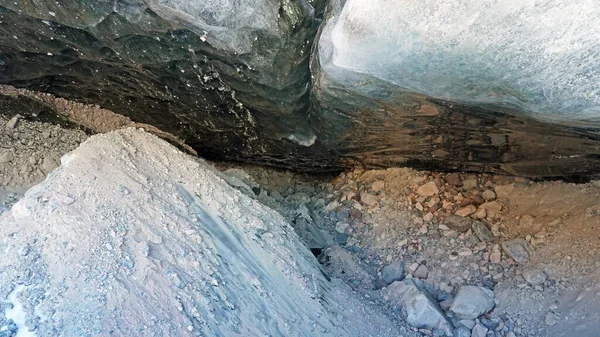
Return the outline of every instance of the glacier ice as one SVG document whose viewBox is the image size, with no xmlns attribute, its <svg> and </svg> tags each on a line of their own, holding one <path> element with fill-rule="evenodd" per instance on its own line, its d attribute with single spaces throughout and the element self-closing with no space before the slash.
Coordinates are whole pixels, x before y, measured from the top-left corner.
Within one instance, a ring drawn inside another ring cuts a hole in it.
<svg viewBox="0 0 600 337">
<path fill-rule="evenodd" d="M 341 84 L 358 91 L 364 78 L 355 74 L 371 76 L 395 86 L 397 90 L 470 105 L 492 105 L 513 109 L 538 118 L 559 119 L 586 119 L 600 117 L 600 68 L 598 64 L 600 52 L 600 2 L 587 0 L 562 1 L 554 0 L 534 0 L 530 1 L 510 0 L 447 0 L 398 1 L 380 0 L 347 0 L 343 5 L 335 0 L 328 21 L 319 39 L 319 55 L 324 72 L 329 72 Z"/>
</svg>

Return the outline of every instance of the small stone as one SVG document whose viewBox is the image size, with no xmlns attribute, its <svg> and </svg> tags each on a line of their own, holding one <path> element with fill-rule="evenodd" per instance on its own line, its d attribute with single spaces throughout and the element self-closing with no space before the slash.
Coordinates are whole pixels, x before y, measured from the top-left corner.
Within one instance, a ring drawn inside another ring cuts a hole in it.
<svg viewBox="0 0 600 337">
<path fill-rule="evenodd" d="M 414 263 L 410 265 L 408 269 L 409 273 L 413 274 L 418 268 L 420 265 L 418 263 Z"/>
<path fill-rule="evenodd" d="M 473 231 L 478 238 L 483 242 L 492 242 L 496 239 L 495 238 L 493 234 L 489 229 L 485 223 L 479 221 L 475 221 L 472 223 L 472 227 Z"/>
<path fill-rule="evenodd" d="M 366 193 L 365 194 L 364 192 L 360 194 L 360 199 L 362 203 L 367 205 L 370 206 L 377 204 L 378 204 L 378 197 L 372 194 Z"/>
<path fill-rule="evenodd" d="M 434 217 L 433 213 L 429 212 L 424 216 L 423 215 L 423 220 L 427 222 L 431 222 L 432 221 Z"/>
<path fill-rule="evenodd" d="M 459 251 L 457 252 L 459 256 L 469 256 L 473 254 L 472 250 L 466 247 L 462 247 L 464 248 L 459 249 Z"/>
<path fill-rule="evenodd" d="M 14 160 L 14 155 L 12 150 L 1 150 L 0 153 L 0 164 L 3 164 L 8 163 Z"/>
<path fill-rule="evenodd" d="M 506 334 L 506 336 L 504 337 L 517 337 L 514 332 L 510 331 Z"/>
<path fill-rule="evenodd" d="M 463 190 L 468 191 L 473 189 L 477 187 L 478 183 L 476 178 L 475 180 L 474 178 L 472 179 L 467 179 L 462 182 L 463 184 Z"/>
<path fill-rule="evenodd" d="M 501 253 L 499 252 L 492 252 L 490 255 L 490 263 L 495 264 L 499 264 L 501 261 Z"/>
<path fill-rule="evenodd" d="M 494 292 L 484 287 L 472 286 L 463 286 L 458 291 L 450 310 L 458 319 L 474 319 L 491 311 L 495 305 L 495 297 Z"/>
<path fill-rule="evenodd" d="M 388 284 L 390 284 L 396 281 L 401 281 L 404 277 L 404 273 L 405 265 L 403 261 L 397 261 L 393 263 L 386 266 L 382 269 L 381 276 L 382 280 Z"/>
<path fill-rule="evenodd" d="M 16 126 L 18 122 L 21 117 L 20 115 L 17 115 L 13 117 L 6 123 L 6 128 L 10 129 L 14 129 Z"/>
<path fill-rule="evenodd" d="M 497 214 L 502 208 L 502 206 L 496 201 L 491 201 L 483 204 L 479 206 L 481 209 L 485 209 L 488 217 L 493 218 L 497 215 Z"/>
<path fill-rule="evenodd" d="M 497 329 L 500 325 L 503 322 L 498 318 L 492 318 L 488 319 L 488 318 L 483 317 L 480 319 L 480 323 L 488 329 L 488 330 L 493 331 Z"/>
<path fill-rule="evenodd" d="M 419 187 L 416 192 L 421 196 L 424 197 L 430 197 L 439 193 L 439 189 L 434 181 L 425 184 Z"/>
<path fill-rule="evenodd" d="M 457 252 L 451 252 L 449 255 L 449 259 L 452 261 L 456 260 L 456 258 L 457 260 L 459 256 Z"/>
<path fill-rule="evenodd" d="M 475 326 L 476 322 L 475 320 L 461 320 L 458 322 L 469 329 L 469 332 Z"/>
<path fill-rule="evenodd" d="M 455 215 L 463 217 L 466 217 L 476 212 L 477 210 L 477 208 L 473 205 L 469 205 L 459 209 L 455 212 Z"/>
<path fill-rule="evenodd" d="M 347 223 L 342 222 L 338 222 L 336 225 L 335 230 L 340 233 L 345 233 L 349 226 L 349 224 Z"/>
<path fill-rule="evenodd" d="M 487 215 L 487 211 L 483 208 L 479 207 L 477 211 L 473 216 L 478 219 L 484 219 Z"/>
<path fill-rule="evenodd" d="M 540 285 L 544 283 L 546 279 L 546 275 L 543 271 L 536 269 L 527 269 L 523 271 L 522 276 L 527 282 L 535 286 L 536 285 Z"/>
<path fill-rule="evenodd" d="M 384 189 L 385 185 L 385 182 L 383 181 L 376 181 L 372 184 L 371 188 L 373 192 L 379 192 Z"/>
<path fill-rule="evenodd" d="M 494 191 L 490 190 L 485 190 L 482 194 L 483 199 L 486 201 L 491 201 L 496 199 L 496 194 Z"/>
<path fill-rule="evenodd" d="M 521 238 L 510 240 L 502 243 L 502 248 L 505 253 L 515 261 L 520 264 L 526 263 L 532 257 L 534 250 L 530 243 L 525 240 Z"/>
<path fill-rule="evenodd" d="M 325 212 L 329 212 L 334 210 L 338 208 L 338 207 L 342 205 L 338 202 L 339 201 L 334 200 L 327 205 L 324 210 Z"/>
<path fill-rule="evenodd" d="M 462 185 L 462 180 L 460 177 L 459 173 L 451 173 L 446 175 L 446 182 L 451 185 L 453 186 L 457 186 L 458 187 Z"/>
<path fill-rule="evenodd" d="M 560 319 L 561 318 L 557 315 L 551 312 L 548 312 L 545 318 L 545 323 L 549 326 L 553 326 L 557 324 Z"/>
<path fill-rule="evenodd" d="M 428 230 L 427 225 L 424 225 L 420 227 L 419 232 L 420 235 L 424 235 L 428 233 Z"/>
<path fill-rule="evenodd" d="M 43 160 L 41 165 L 41 169 L 46 173 L 48 173 L 57 168 L 59 165 L 52 157 L 46 156 Z"/>
<path fill-rule="evenodd" d="M 453 337 L 470 337 L 471 335 L 471 330 L 464 326 L 460 326 L 454 330 L 454 334 Z"/>
<path fill-rule="evenodd" d="M 471 337 L 486 337 L 488 330 L 487 328 L 480 324 L 476 324 L 472 330 L 471 333 Z"/>
<path fill-rule="evenodd" d="M 413 274 L 414 277 L 422 279 L 427 279 L 429 272 L 429 270 L 427 266 L 422 264 L 417 268 Z"/>
<path fill-rule="evenodd" d="M 470 229 L 471 229 L 472 224 L 472 220 L 463 217 L 452 215 L 448 217 L 447 216 L 445 223 L 446 226 L 451 229 L 462 233 L 466 232 Z"/>
</svg>

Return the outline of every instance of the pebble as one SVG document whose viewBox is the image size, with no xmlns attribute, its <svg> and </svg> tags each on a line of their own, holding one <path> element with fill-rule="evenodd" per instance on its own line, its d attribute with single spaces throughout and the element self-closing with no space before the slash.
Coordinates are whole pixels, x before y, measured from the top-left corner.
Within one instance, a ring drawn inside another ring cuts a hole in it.
<svg viewBox="0 0 600 337">
<path fill-rule="evenodd" d="M 418 195 L 425 197 L 430 197 L 439 193 L 439 189 L 434 181 L 432 181 L 419 187 L 416 191 Z"/>
<path fill-rule="evenodd" d="M 459 173 L 451 173 L 446 175 L 446 182 L 451 185 L 453 186 L 457 186 L 458 187 L 462 185 L 462 181 L 460 177 Z"/>
<path fill-rule="evenodd" d="M 478 184 L 477 181 L 477 179 L 467 179 L 462 182 L 463 186 L 463 190 L 467 191 L 476 188 Z"/>
<path fill-rule="evenodd" d="M 0 152 L 0 164 L 8 163 L 14 160 L 14 155 L 12 150 L 2 150 L 4 151 Z"/>
<path fill-rule="evenodd" d="M 473 205 L 469 205 L 458 209 L 455 213 L 455 215 L 466 217 L 476 212 L 477 210 L 477 208 Z"/>
<path fill-rule="evenodd" d="M 497 214 L 502 208 L 502 207 L 498 202 L 494 201 L 490 201 L 480 205 L 480 208 L 486 210 L 487 217 L 494 218 Z"/>
<path fill-rule="evenodd" d="M 459 251 L 457 252 L 459 256 L 469 256 L 473 254 L 472 250 L 466 247 L 462 247 L 464 248 L 459 249 Z"/>
<path fill-rule="evenodd" d="M 422 264 L 417 268 L 413 274 L 414 277 L 422 279 L 427 279 L 429 272 L 429 268 L 425 265 Z"/>
<path fill-rule="evenodd" d="M 427 222 L 431 222 L 432 221 L 434 217 L 433 213 L 429 212 L 424 216 L 423 215 L 423 220 Z"/>
<path fill-rule="evenodd" d="M 539 285 L 543 284 L 546 280 L 546 275 L 543 271 L 536 269 L 527 269 L 523 271 L 522 275 L 525 280 L 529 283 L 535 286 L 535 285 Z"/>
<path fill-rule="evenodd" d="M 446 226 L 451 229 L 462 233 L 466 232 L 470 229 L 471 229 L 472 224 L 472 220 L 468 219 L 458 216 L 453 215 L 446 218 L 445 223 Z"/>
<path fill-rule="evenodd" d="M 372 194 L 366 193 L 364 192 L 360 194 L 360 199 L 362 203 L 367 205 L 370 206 L 374 205 L 378 203 L 378 197 Z"/>
<path fill-rule="evenodd" d="M 59 165 L 52 157 L 46 156 L 43 160 L 41 165 L 41 169 L 46 173 L 48 173 L 57 168 Z"/>
<path fill-rule="evenodd" d="M 545 323 L 549 326 L 553 326 L 557 324 L 560 319 L 561 318 L 557 315 L 551 312 L 548 312 L 545 318 Z"/>
<path fill-rule="evenodd" d="M 492 242 L 496 239 L 495 238 L 493 234 L 489 229 L 485 223 L 477 221 L 476 221 L 472 223 L 472 227 L 473 231 L 478 238 L 483 242 Z"/>
<path fill-rule="evenodd" d="M 471 332 L 471 337 L 486 337 L 488 330 L 487 328 L 482 325 L 478 323 L 478 324 L 475 325 Z"/>
<path fill-rule="evenodd" d="M 533 254 L 534 250 L 530 243 L 525 240 L 526 239 L 519 238 L 507 241 L 502 243 L 502 248 L 505 253 L 519 264 L 527 263 Z"/>
<path fill-rule="evenodd" d="M 454 330 L 454 332 L 453 337 L 471 337 L 471 331 L 467 327 L 461 326 Z"/>
<path fill-rule="evenodd" d="M 496 194 L 494 191 L 490 190 L 485 190 L 482 194 L 483 199 L 487 201 L 491 201 L 496 199 Z"/>
<path fill-rule="evenodd" d="M 490 263 L 495 264 L 497 264 L 501 262 L 501 253 L 499 252 L 492 252 L 489 257 Z"/>
<path fill-rule="evenodd" d="M 17 115 L 12 118 L 6 123 L 6 128 L 10 129 L 14 129 L 16 126 L 18 122 L 21 117 L 20 115 Z"/>
</svg>

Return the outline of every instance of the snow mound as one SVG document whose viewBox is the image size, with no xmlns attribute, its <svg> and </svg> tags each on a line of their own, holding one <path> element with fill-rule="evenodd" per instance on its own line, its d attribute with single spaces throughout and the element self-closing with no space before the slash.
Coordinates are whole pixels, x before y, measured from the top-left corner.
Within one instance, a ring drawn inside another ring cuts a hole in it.
<svg viewBox="0 0 600 337">
<path fill-rule="evenodd" d="M 89 138 L 78 149 L 62 157 L 62 166 L 53 171 L 45 181 L 29 190 L 17 204 L 0 218 L 0 297 L 6 310 L 0 310 L 0 328 L 25 335 L 46 336 L 327 336 L 393 335 L 394 324 L 358 300 L 338 282 L 328 282 L 318 263 L 290 226 L 279 214 L 229 186 L 217 171 L 203 161 L 184 154 L 164 141 L 141 130 L 127 129 Z M 21 314 L 16 322 L 5 314 L 17 306 Z"/>
</svg>

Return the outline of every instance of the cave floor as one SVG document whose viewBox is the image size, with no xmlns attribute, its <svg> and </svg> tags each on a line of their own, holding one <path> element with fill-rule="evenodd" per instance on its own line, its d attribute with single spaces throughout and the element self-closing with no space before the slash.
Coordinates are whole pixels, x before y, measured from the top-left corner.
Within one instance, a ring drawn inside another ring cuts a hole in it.
<svg viewBox="0 0 600 337">
<path fill-rule="evenodd" d="M 400 307 L 385 295 L 386 282 L 382 280 L 382 268 L 399 261 L 405 266 L 403 277 L 421 279 L 443 308 L 445 299 L 451 299 L 462 285 L 478 285 L 494 289 L 496 305 L 492 312 L 477 320 L 478 325 L 483 319 L 500 321 L 497 336 L 572 336 L 598 336 L 600 323 L 600 181 L 577 184 L 560 181 L 535 182 L 523 178 L 463 172 L 447 173 L 418 171 L 406 168 L 392 168 L 384 170 L 356 170 L 335 174 L 302 174 L 270 168 L 232 163 L 212 163 L 219 169 L 234 175 L 251 187 L 254 198 L 279 212 L 289 221 L 323 265 L 329 277 L 342 279 L 358 293 L 381 307 L 400 324 L 406 324 Z M 64 128 L 46 122 L 24 119 L 9 127 L 10 118 L 1 118 L 0 123 L 0 160 L 0 213 L 7 212 L 27 188 L 43 180 L 46 174 L 60 163 L 60 156 L 78 146 L 87 136 L 82 130 Z M 515 255 L 507 247 L 512 243 L 525 248 Z M 430 330 L 414 328 L 415 333 L 432 334 Z"/>
</svg>

